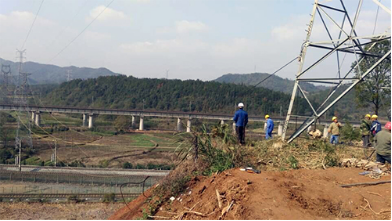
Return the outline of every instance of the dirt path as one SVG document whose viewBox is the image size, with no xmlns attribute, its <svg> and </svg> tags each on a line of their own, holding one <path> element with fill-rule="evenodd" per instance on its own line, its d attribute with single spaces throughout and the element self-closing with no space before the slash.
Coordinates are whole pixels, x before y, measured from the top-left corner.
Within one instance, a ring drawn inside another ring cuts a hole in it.
<svg viewBox="0 0 392 221">
<path fill-rule="evenodd" d="M 58 203 L 60 204 L 52 203 L 47 203 L 43 204 L 39 203 L 0 203 L 0 219 L 5 220 L 68 220 L 72 219 L 81 220 L 102 220 L 106 219 L 110 216 L 112 212 L 124 206 L 124 204 L 120 203 Z"/>
<path fill-rule="evenodd" d="M 355 168 L 331 168 L 326 170 L 309 170 L 305 169 L 280 172 L 263 172 L 259 174 L 250 174 L 237 169 L 233 169 L 211 177 L 199 177 L 190 182 L 187 190 L 172 202 L 165 202 L 158 210 L 157 216 L 178 219 L 182 214 L 182 219 L 281 219 L 285 220 L 290 219 L 391 219 L 391 183 L 372 186 L 362 186 L 347 188 L 340 187 L 341 184 L 346 184 L 364 182 L 372 182 L 391 179 L 391 175 L 385 176 L 378 180 L 359 175 L 362 170 Z M 123 209 L 110 218 L 125 218 L 129 219 L 143 216 L 142 206 L 130 213 L 128 209 Z M 216 191 L 218 190 L 221 197 L 222 208 L 219 208 Z M 230 208 L 227 212 L 223 212 L 225 208 Z M 142 197 L 135 202 L 140 203 Z M 191 207 L 193 212 L 187 212 Z M 131 207 L 136 207 L 130 202 Z"/>
</svg>

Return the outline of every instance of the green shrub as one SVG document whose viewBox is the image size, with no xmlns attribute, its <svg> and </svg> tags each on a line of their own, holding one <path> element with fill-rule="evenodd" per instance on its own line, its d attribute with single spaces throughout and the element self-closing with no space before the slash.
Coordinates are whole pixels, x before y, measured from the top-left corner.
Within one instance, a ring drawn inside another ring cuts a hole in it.
<svg viewBox="0 0 392 221">
<path fill-rule="evenodd" d="M 288 159 L 288 163 L 289 163 L 291 168 L 294 169 L 298 169 L 298 161 L 292 154 Z"/>
<path fill-rule="evenodd" d="M 78 160 L 75 160 L 73 161 L 69 164 L 67 165 L 70 167 L 86 167 L 82 162 Z M 62 163 L 64 162 L 59 162 Z"/>
<path fill-rule="evenodd" d="M 36 165 L 41 166 L 43 161 L 39 160 L 41 159 L 37 157 L 32 157 L 25 159 L 24 162 L 26 165 Z"/>
<path fill-rule="evenodd" d="M 81 201 L 80 200 L 77 195 L 71 195 L 67 197 L 67 201 L 70 202 L 76 203 Z"/>
<path fill-rule="evenodd" d="M 134 166 L 130 163 L 128 162 L 124 162 L 126 163 L 123 163 L 122 168 L 125 169 L 132 169 L 133 167 Z"/>
<path fill-rule="evenodd" d="M 109 165 L 109 161 L 107 160 L 103 160 L 99 162 L 99 167 L 102 168 L 107 168 Z"/>
<path fill-rule="evenodd" d="M 227 124 L 223 125 L 215 124 L 209 131 L 204 124 L 199 131 L 194 131 L 189 139 L 190 146 L 185 146 L 179 149 L 179 155 L 183 160 L 187 159 L 190 154 L 195 158 L 200 158 L 208 165 L 207 169 L 202 173 L 205 175 L 209 175 L 216 172 L 220 172 L 238 166 L 247 166 L 248 163 L 243 149 L 236 145 L 236 138 L 232 134 L 232 132 Z"/>
<path fill-rule="evenodd" d="M 6 163 L 7 160 L 13 158 L 13 156 L 10 150 L 6 149 L 0 149 L 0 160 L 2 163 Z"/>
<path fill-rule="evenodd" d="M 115 195 L 114 193 L 110 193 L 108 194 L 104 194 L 103 202 L 107 202 L 105 203 L 111 202 L 115 202 Z"/>
<path fill-rule="evenodd" d="M 349 122 L 345 122 L 345 125 L 341 128 L 340 133 L 342 140 L 348 141 L 349 142 L 353 141 L 357 141 L 361 140 L 361 133 L 359 128 L 353 128 L 351 124 Z"/>
<path fill-rule="evenodd" d="M 45 161 L 47 162 L 44 162 L 44 166 L 54 166 L 54 162 L 49 161 Z"/>
<path fill-rule="evenodd" d="M 146 166 L 145 165 L 137 164 L 136 167 L 136 169 L 146 169 Z"/>
<path fill-rule="evenodd" d="M 159 166 L 152 163 L 148 163 L 147 165 L 147 169 L 155 169 Z"/>
<path fill-rule="evenodd" d="M 66 165 L 64 162 L 60 161 L 58 161 L 57 164 L 58 167 L 65 167 Z M 83 166 L 81 167 L 85 167 L 84 164 L 82 164 Z"/>
</svg>

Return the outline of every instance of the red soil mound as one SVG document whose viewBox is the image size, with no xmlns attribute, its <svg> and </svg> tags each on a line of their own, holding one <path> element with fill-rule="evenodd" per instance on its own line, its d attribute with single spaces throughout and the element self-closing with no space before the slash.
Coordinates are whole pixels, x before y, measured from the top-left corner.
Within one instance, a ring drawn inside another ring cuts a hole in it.
<svg viewBox="0 0 392 221">
<path fill-rule="evenodd" d="M 378 181 L 358 174 L 362 170 L 354 168 L 331 168 L 326 170 L 308 170 L 304 169 L 281 172 L 263 172 L 259 174 L 250 174 L 237 169 L 233 169 L 211 177 L 196 177 L 188 185 L 188 189 L 174 200 L 162 204 L 155 215 L 159 219 L 169 218 L 174 219 L 307 219 L 391 219 L 391 183 L 370 186 L 359 186 L 348 188 L 341 188 L 340 184 L 345 184 L 365 182 L 373 182 L 384 180 L 390 180 L 390 175 L 383 177 Z M 112 216 L 111 219 L 134 219 L 142 216 L 142 208 L 147 208 L 143 202 L 146 198 L 142 196 L 129 204 L 131 211 L 125 207 Z M 217 190 L 219 193 L 222 208 L 219 207 Z"/>
</svg>

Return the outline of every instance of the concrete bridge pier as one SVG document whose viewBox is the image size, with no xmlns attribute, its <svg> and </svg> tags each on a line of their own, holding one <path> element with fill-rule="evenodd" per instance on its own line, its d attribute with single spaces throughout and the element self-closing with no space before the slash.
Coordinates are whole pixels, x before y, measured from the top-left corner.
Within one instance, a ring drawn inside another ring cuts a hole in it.
<svg viewBox="0 0 392 221">
<path fill-rule="evenodd" d="M 186 132 L 189 132 L 187 133 L 191 132 L 191 119 L 188 119 L 187 122 L 187 127 Z"/>
<path fill-rule="evenodd" d="M 323 132 L 323 138 L 327 138 L 328 136 L 328 127 L 326 124 Z"/>
<path fill-rule="evenodd" d="M 86 127 L 88 126 L 88 118 L 87 114 L 83 114 L 83 120 L 82 124 L 84 124 L 81 126 Z"/>
<path fill-rule="evenodd" d="M 264 131 L 266 131 L 267 126 L 267 122 L 265 122 L 264 125 Z"/>
<path fill-rule="evenodd" d="M 40 112 L 38 110 L 35 114 L 35 124 L 36 126 L 40 126 L 41 122 Z"/>
<path fill-rule="evenodd" d="M 90 114 L 88 120 L 88 127 L 89 129 L 93 128 L 94 125 L 93 124 L 94 117 L 93 114 Z"/>
<path fill-rule="evenodd" d="M 140 116 L 139 130 L 142 131 L 144 130 L 144 116 Z"/>
<path fill-rule="evenodd" d="M 279 123 L 278 128 L 278 136 L 282 136 L 283 132 L 283 128 L 282 123 Z"/>
<path fill-rule="evenodd" d="M 221 124 L 222 127 L 225 123 L 224 122 L 224 120 L 221 120 L 220 124 Z"/>
<path fill-rule="evenodd" d="M 36 115 L 35 117 L 35 112 L 31 112 L 31 122 L 35 123 L 35 119 Z"/>
<path fill-rule="evenodd" d="M 233 134 L 236 134 L 236 124 L 237 123 L 233 122 L 232 126 L 233 132 Z"/>
<path fill-rule="evenodd" d="M 134 129 L 136 124 L 135 121 L 135 116 L 132 115 L 132 119 L 131 124 L 132 129 Z"/>
<path fill-rule="evenodd" d="M 181 131 L 182 129 L 181 120 L 179 117 L 177 120 L 177 131 Z"/>
</svg>

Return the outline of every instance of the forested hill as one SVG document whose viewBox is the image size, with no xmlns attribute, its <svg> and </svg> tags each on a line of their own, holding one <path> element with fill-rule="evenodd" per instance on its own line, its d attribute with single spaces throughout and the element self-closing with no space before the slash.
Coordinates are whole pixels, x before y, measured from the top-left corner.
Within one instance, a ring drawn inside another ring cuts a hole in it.
<svg viewBox="0 0 392 221">
<path fill-rule="evenodd" d="M 73 66 L 67 67 L 61 67 L 53 65 L 43 64 L 38 63 L 34 62 L 24 62 L 23 65 L 23 70 L 24 70 L 31 74 L 28 78 L 29 80 L 29 84 L 35 85 L 36 84 L 58 84 L 64 82 L 68 80 L 68 70 L 70 73 L 70 79 L 82 79 L 95 78 L 101 76 L 106 76 L 119 75 L 113 72 L 106 68 L 99 68 L 77 67 Z M 10 65 L 11 71 L 12 76 L 16 76 L 18 69 L 18 63 L 6 60 L 0 58 L 0 64 Z M 2 82 L 3 78 L 0 78 L 0 82 Z M 11 80 L 15 82 L 15 79 Z"/>
<path fill-rule="evenodd" d="M 75 80 L 63 83 L 44 98 L 45 105 L 52 105 L 78 107 L 88 107 L 122 109 L 143 109 L 143 99 L 144 101 L 144 109 L 164 111 L 176 111 L 210 113 L 233 113 L 236 104 L 242 101 L 245 105 L 245 109 L 252 115 L 279 113 L 281 106 L 283 111 L 286 111 L 290 99 L 289 95 L 279 92 L 275 92 L 268 89 L 214 82 L 205 82 L 197 80 L 188 80 L 184 81 L 178 80 L 154 79 L 140 79 L 129 76 L 107 76 L 94 79 L 82 80 Z M 304 99 L 299 99 L 297 105 L 302 113 L 307 106 Z"/>
<path fill-rule="evenodd" d="M 215 81 L 223 83 L 230 83 L 248 85 L 254 85 L 270 76 L 270 74 L 264 73 L 252 73 L 250 74 L 226 74 L 214 80 Z M 262 87 L 276 91 L 283 92 L 291 95 L 294 85 L 294 81 L 292 80 L 282 78 L 274 75 L 269 78 L 265 81 L 256 87 Z M 302 82 L 301 87 L 307 92 L 317 92 L 328 88 L 324 86 L 316 86 L 310 83 Z"/>
</svg>

